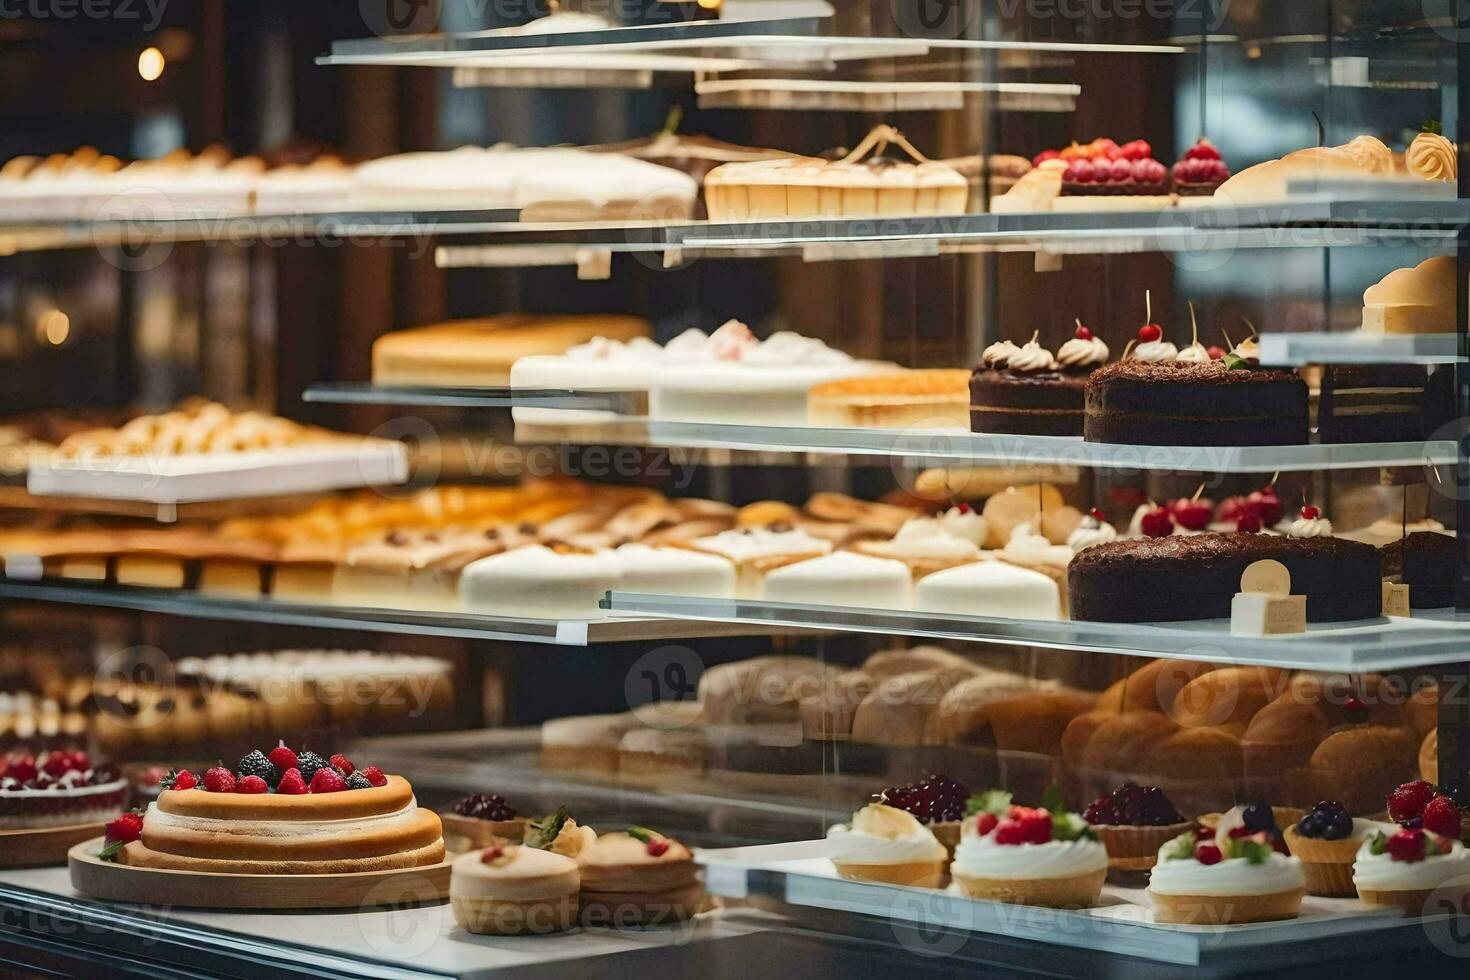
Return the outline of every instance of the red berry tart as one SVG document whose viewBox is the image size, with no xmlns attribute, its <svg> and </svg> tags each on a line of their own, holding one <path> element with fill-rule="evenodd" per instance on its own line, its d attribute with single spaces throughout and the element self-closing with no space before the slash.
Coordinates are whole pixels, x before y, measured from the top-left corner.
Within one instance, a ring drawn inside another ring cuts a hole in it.
<svg viewBox="0 0 1470 980">
<path fill-rule="evenodd" d="M 1159 848 L 1166 842 L 1195 827 L 1197 822 L 1184 818 L 1160 789 L 1127 783 L 1096 800 L 1084 810 L 1082 816 L 1106 848 L 1110 869 L 1122 872 L 1146 871 L 1155 865 Z"/>
<path fill-rule="evenodd" d="M 455 850 L 488 847 L 503 842 L 519 843 L 525 838 L 526 822 L 504 798 L 494 794 L 476 793 L 461 799 L 440 815 L 447 836 L 464 839 L 469 842 L 468 848 L 454 847 Z"/>
<path fill-rule="evenodd" d="M 102 763 L 94 765 L 85 752 L 55 750 L 38 757 L 25 753 L 13 753 L 0 757 L 0 831 L 78 825 L 103 822 L 114 816 L 126 804 L 129 783 L 113 765 Z"/>
<path fill-rule="evenodd" d="M 1231 175 L 1229 167 L 1225 164 L 1219 151 L 1209 140 L 1202 138 L 1186 152 L 1185 157 L 1173 165 L 1172 174 L 1175 190 L 1182 201 L 1189 199 L 1209 199 Z"/>
<path fill-rule="evenodd" d="M 1168 208 L 1173 202 L 1169 169 L 1153 158 L 1151 146 L 1145 141 L 1136 140 L 1098 156 L 1071 159 L 1062 177 L 1061 193 L 1053 205 L 1056 210 L 1143 210 Z"/>
<path fill-rule="evenodd" d="M 1010 793 L 993 790 L 971 800 L 972 817 L 966 821 L 962 838 L 949 871 L 955 884 L 968 897 L 1018 904 L 1052 907 L 1089 907 L 1096 903 L 1110 863 L 1106 849 L 1081 816 L 1067 811 L 1059 799 L 1050 801 L 1051 806 L 1031 807 L 1012 805 Z"/>
<path fill-rule="evenodd" d="M 962 822 L 965 816 L 970 792 L 963 786 L 944 775 L 931 775 L 919 781 L 904 786 L 885 789 L 876 797 L 876 801 L 909 813 L 930 829 L 952 856 L 959 842 Z"/>
</svg>

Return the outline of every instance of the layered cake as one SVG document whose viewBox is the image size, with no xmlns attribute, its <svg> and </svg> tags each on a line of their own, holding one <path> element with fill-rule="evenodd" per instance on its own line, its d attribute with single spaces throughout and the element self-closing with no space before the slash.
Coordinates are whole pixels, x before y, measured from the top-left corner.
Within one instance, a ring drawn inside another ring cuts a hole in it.
<svg viewBox="0 0 1470 980">
<path fill-rule="evenodd" d="M 543 315 L 533 314 L 504 314 L 485 318 L 457 320 L 396 331 L 376 339 L 372 349 L 372 378 L 378 385 L 495 386 L 512 384 L 514 364 L 538 357 L 556 357 L 602 337 L 605 343 L 625 344 L 650 336 L 650 324 L 640 317 L 611 314 Z M 523 381 L 522 386 L 566 389 L 584 387 L 579 377 Z"/>
<path fill-rule="evenodd" d="M 105 821 L 125 805 L 128 795 L 128 782 L 111 764 L 93 763 L 86 752 L 58 750 L 38 756 L 25 752 L 10 753 L 0 758 L 0 831 L 83 825 Z"/>
<path fill-rule="evenodd" d="M 1460 547 L 1456 537 L 1431 531 L 1422 531 L 1410 533 L 1381 547 L 1382 576 L 1408 585 L 1411 608 L 1436 608 L 1454 605 L 1460 565 Z"/>
<path fill-rule="evenodd" d="M 728 164 L 716 168 L 705 177 L 705 199 L 711 222 L 832 218 L 904 217 L 964 214 L 968 197 L 968 180 L 951 167 L 930 161 L 890 125 L 876 126 L 853 151 L 838 161 L 806 157 Z M 901 149 L 910 159 L 901 160 L 883 155 L 890 146 Z"/>
<path fill-rule="evenodd" d="M 582 922 L 590 926 L 654 924 L 687 920 L 698 912 L 705 893 L 691 851 L 679 841 L 647 828 L 634 826 L 623 832 L 603 834 L 576 856 L 581 879 L 580 904 Z"/>
<path fill-rule="evenodd" d="M 559 552 L 541 545 L 531 545 L 473 562 L 463 569 L 459 583 L 460 606 L 466 611 L 489 615 L 552 619 L 596 619 L 606 614 L 598 607 L 604 593 L 617 587 L 621 576 L 619 562 L 609 553 Z"/>
<path fill-rule="evenodd" d="M 672 547 L 656 548 L 638 544 L 624 544 L 612 553 L 621 570 L 621 577 L 617 587 L 619 591 L 634 593 L 718 597 L 731 597 L 735 594 L 736 572 L 733 562 L 721 556 Z"/>
<path fill-rule="evenodd" d="M 807 422 L 814 426 L 900 429 L 967 428 L 969 418 L 968 371 L 945 370 L 917 370 L 847 379 L 816 385 L 808 392 Z"/>
<path fill-rule="evenodd" d="M 1110 353 L 1107 345 L 1079 323 L 1074 336 L 1059 349 L 1056 356 L 1033 340 L 1021 347 L 1003 341 L 988 347 L 970 381 L 970 427 L 973 432 L 1074 436 L 1082 433 L 1084 389 L 1093 372 L 1107 362 Z"/>
<path fill-rule="evenodd" d="M 1083 435 L 1087 441 L 1140 445 L 1214 445 L 1243 446 L 1304 444 L 1308 438 L 1308 387 L 1294 372 L 1274 370 L 1229 369 L 1223 361 L 1183 362 L 1176 360 L 1156 362 L 1132 359 L 1110 364 L 1094 372 L 1086 382 Z"/>
<path fill-rule="evenodd" d="M 1325 443 L 1416 441 L 1426 439 L 1455 416 L 1453 371 L 1442 368 L 1429 368 L 1413 364 L 1390 365 L 1332 365 L 1323 368 L 1318 411 L 1318 428 L 1320 440 Z"/>
<path fill-rule="evenodd" d="M 507 842 L 519 843 L 524 837 L 527 823 L 503 797 L 495 794 L 476 793 L 456 801 L 446 813 L 441 813 L 440 818 L 446 840 L 455 839 L 454 850 L 488 847 Z"/>
<path fill-rule="evenodd" d="M 1390 273 L 1363 294 L 1362 330 L 1369 333 L 1390 334 L 1453 333 L 1456 328 L 1455 258 L 1451 256 L 1434 256 L 1411 268 L 1402 268 Z"/>
<path fill-rule="evenodd" d="M 512 529 L 490 529 L 486 531 L 396 531 L 352 548 L 334 571 L 332 582 L 332 603 L 357 608 L 402 608 L 453 612 L 461 609 L 458 587 L 461 571 L 472 563 L 525 543 L 529 538 Z"/>
<path fill-rule="evenodd" d="M 141 837 L 103 855 L 134 867 L 243 874 L 321 874 L 410 868 L 438 864 L 446 856 L 440 820 L 433 812 L 417 807 L 411 786 L 401 777 L 382 774 L 375 766 L 357 770 L 347 758 L 335 754 L 330 761 L 310 752 L 297 753 L 281 744 L 268 755 L 256 750 L 242 759 L 234 770 L 217 766 L 198 778 L 186 770 L 173 774 L 142 818 Z"/>
<path fill-rule="evenodd" d="M 499 843 L 455 857 L 451 873 L 449 896 L 454 920 L 468 932 L 483 935 L 545 934 L 569 929 L 576 923 L 580 879 L 576 860 L 566 855 L 517 843 Z"/>
<path fill-rule="evenodd" d="M 1097 544 L 1078 553 L 1069 564 L 1068 579 L 1072 618 L 1080 620 L 1115 622 L 1152 622 L 1229 618 L 1232 599 L 1240 591 L 1242 573 L 1255 561 L 1272 558 L 1288 567 L 1293 593 L 1307 595 L 1307 618 L 1315 623 L 1376 618 L 1381 606 L 1379 555 L 1371 546 L 1335 537 L 1290 537 L 1240 533 L 1206 533 L 1188 536 L 1174 535 Z"/>
</svg>

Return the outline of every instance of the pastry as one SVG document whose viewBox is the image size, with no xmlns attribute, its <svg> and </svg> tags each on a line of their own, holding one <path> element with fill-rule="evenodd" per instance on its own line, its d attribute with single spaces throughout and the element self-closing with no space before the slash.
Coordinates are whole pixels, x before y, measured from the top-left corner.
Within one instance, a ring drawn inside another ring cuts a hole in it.
<svg viewBox="0 0 1470 980">
<path fill-rule="evenodd" d="M 814 658 L 772 655 L 717 665 L 704 671 L 699 682 L 698 697 L 703 706 L 702 720 L 711 725 L 752 726 L 770 722 L 792 722 L 797 716 L 797 705 L 802 699 L 822 690 L 828 679 L 837 673 L 837 669 Z"/>
<path fill-rule="evenodd" d="M 1080 523 L 1082 514 L 1066 504 L 1059 487 L 1049 484 L 1009 485 L 989 496 L 981 512 L 988 525 L 984 548 L 1002 549 L 1012 538 L 1017 527 L 1023 523 L 1038 529 L 1054 544 L 1063 544 Z"/>
<path fill-rule="evenodd" d="M 257 178 L 253 191 L 253 211 L 260 215 L 284 215 L 317 214 L 347 210 L 354 169 L 333 154 L 323 154 L 305 163 L 287 163 L 271 168 Z"/>
<path fill-rule="evenodd" d="M 1169 169 L 1153 158 L 1151 146 L 1144 140 L 1133 140 L 1100 157 L 1076 157 L 1068 161 L 1063 175 L 1060 195 L 1053 202 L 1053 209 L 1058 211 L 1147 210 L 1168 208 L 1174 203 Z"/>
<path fill-rule="evenodd" d="M 978 561 L 982 558 L 981 547 L 988 536 L 988 525 L 984 517 L 977 513 L 968 504 L 960 504 L 941 515 L 908 519 L 889 541 L 855 541 L 853 549 L 864 555 L 901 561 L 908 567 L 915 582 L 934 572 Z"/>
<path fill-rule="evenodd" d="M 916 430 L 957 428 L 968 432 L 969 418 L 968 371 L 945 370 L 913 370 L 890 374 L 879 374 L 822 383 L 811 387 L 807 397 L 807 423 L 812 426 Z"/>
<path fill-rule="evenodd" d="M 573 716 L 547 720 L 541 724 L 539 761 L 541 766 L 549 770 L 607 776 L 617 772 L 619 744 L 626 733 L 640 725 L 632 714 Z"/>
<path fill-rule="evenodd" d="M 734 563 L 736 570 L 736 595 L 743 598 L 757 598 L 761 596 L 766 575 L 777 568 L 797 562 L 826 555 L 832 551 L 831 543 L 788 525 L 779 523 L 763 527 L 745 527 L 681 543 L 680 546 L 699 552 L 723 557 Z"/>
<path fill-rule="evenodd" d="M 1224 206 L 1242 206 L 1290 201 L 1289 182 L 1338 179 L 1357 180 L 1392 177 L 1395 169 L 1393 153 L 1380 139 L 1364 135 L 1340 146 L 1309 148 L 1291 153 L 1280 159 L 1265 162 L 1236 173 L 1217 190 L 1212 202 Z"/>
<path fill-rule="evenodd" d="M 476 793 L 456 801 L 446 813 L 439 813 L 447 845 L 451 850 L 460 851 L 491 847 L 505 843 L 520 843 L 524 837 L 527 823 L 500 795 Z"/>
<path fill-rule="evenodd" d="M 1083 812 L 1083 818 L 1107 850 L 1109 868 L 1122 872 L 1147 871 L 1155 865 L 1160 847 L 1166 842 L 1193 829 L 1196 822 L 1184 818 L 1164 793 L 1157 787 L 1141 787 L 1132 783 L 1126 783 L 1091 803 Z"/>
<path fill-rule="evenodd" d="M 860 670 L 828 675 L 817 690 L 802 697 L 798 705 L 804 739 L 820 741 L 846 741 L 851 737 L 854 718 L 861 703 L 873 689 L 875 682 L 872 676 Z"/>
<path fill-rule="evenodd" d="M 730 598 L 735 595 L 736 573 L 734 564 L 724 557 L 675 547 L 653 548 L 639 544 L 624 544 L 612 553 L 621 573 L 617 588 L 621 592 Z"/>
<path fill-rule="evenodd" d="M 1403 727 L 1373 724 L 1363 721 L 1350 721 L 1334 729 L 1314 750 L 1305 767 L 1287 771 L 1285 783 L 1298 794 L 1294 801 L 1299 805 L 1310 805 L 1312 800 L 1339 800 L 1350 812 L 1359 814 L 1375 812 L 1386 790 L 1410 777 L 1415 771 L 1419 737 Z"/>
<path fill-rule="evenodd" d="M 57 459 L 91 461 L 115 457 L 165 457 L 189 455 L 238 453 L 254 450 L 292 448 L 335 443 L 361 443 L 362 439 L 252 411 L 233 413 L 223 405 L 203 400 L 190 400 L 168 414 L 138 416 L 117 429 L 96 429 L 79 432 L 67 438 L 56 449 Z"/>
<path fill-rule="evenodd" d="M 1459 548 L 1456 538 L 1435 532 L 1422 531 L 1410 533 L 1379 548 L 1383 577 L 1409 585 L 1409 600 L 1411 608 L 1436 608 L 1454 605 L 1459 573 Z"/>
<path fill-rule="evenodd" d="M 712 222 L 732 222 L 826 218 L 862 218 L 948 215 L 965 213 L 969 182 L 951 167 L 930 161 L 891 126 L 881 125 L 874 128 L 852 152 L 837 162 L 803 157 L 754 162 L 724 164 L 707 174 L 704 185 L 707 208 Z M 891 144 L 905 152 L 913 162 L 900 161 L 883 155 Z"/>
<path fill-rule="evenodd" d="M 1081 816 L 1061 809 L 1035 808 L 1012 805 L 1009 793 L 991 791 L 979 797 L 971 807 L 977 811 L 965 821 L 961 839 L 949 871 L 957 888 L 968 897 L 1017 904 L 1061 908 L 1086 908 L 1096 904 L 1108 869 L 1108 853 Z"/>
<path fill-rule="evenodd" d="M 55 749 L 39 755 L 17 750 L 0 757 L 0 830 L 7 831 L 73 826 L 103 822 L 121 810 L 128 798 L 129 784 L 112 763 L 94 762 L 85 751 Z"/>
<path fill-rule="evenodd" d="M 1458 145 L 1441 134 L 1433 132 L 1420 132 L 1412 142 L 1405 153 L 1405 165 L 1409 173 L 1427 180 L 1454 184 L 1458 175 Z"/>
<path fill-rule="evenodd" d="M 1109 347 L 1079 323 L 1073 338 L 1065 343 L 1054 356 L 1033 339 L 1021 348 L 1003 341 L 988 348 L 970 381 L 970 427 L 973 432 L 1071 436 L 1081 435 L 1084 390 L 1088 377 L 1110 357 Z"/>
<path fill-rule="evenodd" d="M 342 756 L 333 756 L 330 762 L 311 752 L 296 753 L 282 745 L 267 755 L 257 750 L 244 757 L 234 770 L 216 766 L 197 778 L 186 770 L 175 774 L 143 817 L 141 838 L 120 848 L 116 859 L 134 867 L 248 874 L 322 874 L 418 867 L 440 863 L 446 855 L 439 816 L 416 806 L 411 786 L 402 777 L 385 775 L 374 766 L 358 771 Z"/>
<path fill-rule="evenodd" d="M 580 913 L 584 925 L 621 926 L 655 924 L 688 920 L 698 913 L 704 894 L 690 850 L 676 840 L 643 827 L 631 827 L 625 832 L 604 834 L 577 856 L 581 878 Z"/>
<path fill-rule="evenodd" d="M 1322 443 L 1417 441 L 1428 439 L 1455 417 L 1453 373 L 1448 370 L 1412 364 L 1389 365 L 1330 365 L 1323 368 L 1318 411 L 1318 432 Z"/>
<path fill-rule="evenodd" d="M 886 558 L 878 558 L 852 552 L 838 552 L 789 564 L 768 572 L 764 580 L 762 597 L 768 601 L 856 607 L 877 610 L 905 610 L 912 605 L 912 582 L 908 567 L 902 562 Z"/>
<path fill-rule="evenodd" d="M 935 774 L 904 786 L 885 789 L 875 796 L 875 802 L 907 812 L 930 830 L 952 858 L 960 841 L 962 824 L 971 793 L 965 787 L 946 776 Z"/>
<path fill-rule="evenodd" d="M 706 733 L 698 728 L 667 727 L 634 728 L 624 735 L 618 745 L 617 768 L 619 778 L 629 783 L 659 787 L 700 775 L 705 767 L 707 746 Z"/>
<path fill-rule="evenodd" d="M 575 366 L 584 362 L 572 353 L 603 345 L 611 347 L 645 342 L 651 331 L 648 322 L 635 316 L 603 314 L 557 315 L 504 314 L 487 318 L 459 320 L 396 331 L 378 338 L 372 346 L 372 379 L 377 385 L 494 386 L 515 385 L 521 387 L 572 389 L 601 387 L 590 378 L 578 376 Z M 565 371 L 561 377 L 517 378 L 513 365 L 541 363 L 541 359 L 557 362 Z"/>
<path fill-rule="evenodd" d="M 1073 619 L 1107 622 L 1165 622 L 1186 619 L 1224 619 L 1230 616 L 1230 605 L 1247 565 L 1270 558 L 1284 564 L 1290 572 L 1293 592 L 1307 596 L 1307 618 L 1314 623 L 1376 618 L 1382 605 L 1378 555 L 1370 546 L 1334 537 L 1297 538 L 1238 533 L 1209 533 L 1192 536 L 1173 536 L 1111 542 L 1089 548 L 1074 557 L 1067 572 Z"/>
<path fill-rule="evenodd" d="M 1390 273 L 1363 294 L 1363 315 L 1361 328 L 1364 332 L 1387 334 L 1454 333 L 1456 320 L 1455 261 L 1454 256 L 1434 256 L 1411 268 L 1401 268 Z"/>
<path fill-rule="evenodd" d="M 958 615 L 1024 619 L 1055 620 L 1062 616 L 1060 591 L 1056 582 L 1045 574 L 997 561 L 982 561 L 937 572 L 924 578 L 916 585 L 914 608 L 921 611 Z"/>
<path fill-rule="evenodd" d="M 1219 151 L 1208 139 L 1202 138 L 1186 152 L 1184 158 L 1174 164 L 1171 170 L 1174 190 L 1181 204 L 1190 204 L 1207 201 L 1231 175 L 1229 167 L 1225 164 Z"/>
<path fill-rule="evenodd" d="M 1458 839 L 1423 829 L 1392 828 L 1375 831 L 1362 842 L 1353 865 L 1352 881 L 1360 901 L 1371 907 L 1396 907 L 1408 915 L 1433 914 L 1460 907 L 1470 889 L 1467 878 L 1470 873 L 1470 853 Z"/>
<path fill-rule="evenodd" d="M 573 148 L 518 148 L 499 146 L 489 149 L 467 146 L 448 151 L 408 153 L 384 157 L 357 167 L 351 191 L 351 206 L 365 210 L 410 210 L 452 208 L 520 210 L 521 221 L 565 221 L 686 220 L 692 215 L 698 188 L 689 176 L 674 170 L 619 155 L 593 154 Z"/>
<path fill-rule="evenodd" d="M 598 841 L 598 834 L 590 826 L 578 824 L 570 815 L 567 807 L 563 805 L 553 812 L 538 819 L 529 820 L 526 827 L 524 843 L 528 846 L 566 856 L 575 860 Z"/>
<path fill-rule="evenodd" d="M 987 673 L 961 682 L 946 693 L 929 721 L 928 740 L 937 744 L 978 747 L 1058 758 L 1061 753 L 1061 739 L 1073 719 L 1093 708 L 1094 695 L 1064 688 L 1054 682 L 1040 682 L 1003 674 L 998 678 Z M 1023 682 L 1017 690 L 1010 687 L 1009 678 Z"/>
<path fill-rule="evenodd" d="M 464 568 L 477 560 L 499 554 L 528 540 L 518 532 L 493 528 L 485 532 L 415 531 L 396 530 L 351 548 L 334 571 L 331 596 L 333 604 L 362 608 L 393 608 L 456 612 L 460 610 L 459 579 Z"/>
<path fill-rule="evenodd" d="M 939 887 L 948 861 L 948 852 L 932 831 L 907 812 L 875 802 L 855 812 L 850 823 L 834 825 L 827 833 L 828 854 L 840 876 L 848 879 L 903 885 Z"/>
<path fill-rule="evenodd" d="M 1334 801 L 1322 801 L 1294 824 L 1285 828 L 1284 837 L 1290 853 L 1301 861 L 1308 893 L 1316 896 L 1350 898 L 1358 895 L 1352 878 L 1356 856 L 1365 838 L 1378 832 L 1380 826 L 1375 822 L 1353 818 L 1341 804 Z"/>
<path fill-rule="evenodd" d="M 552 619 L 597 619 L 606 615 L 599 605 L 606 593 L 617 588 L 621 575 L 619 563 L 608 553 L 561 553 L 541 545 L 530 545 L 475 561 L 464 567 L 459 580 L 460 605 L 465 611 L 484 615 Z"/>
<path fill-rule="evenodd" d="M 1216 828 L 1201 827 L 1198 831 L 1187 831 L 1162 846 L 1150 875 L 1148 890 L 1157 922 L 1216 926 L 1297 918 L 1307 887 L 1300 860 L 1289 855 L 1271 808 L 1261 804 L 1234 807 L 1220 819 Z"/>
<path fill-rule="evenodd" d="M 950 690 L 976 675 L 976 667 L 966 664 L 960 667 L 922 670 L 897 675 L 878 681 L 853 713 L 852 738 L 855 742 L 888 746 L 917 746 L 929 741 L 936 714 Z"/>
<path fill-rule="evenodd" d="M 1306 443 L 1308 434 L 1307 384 L 1295 373 L 1275 370 L 1228 369 L 1224 361 L 1182 362 L 1178 360 L 1154 361 L 1140 360 L 1136 357 L 1102 367 L 1086 381 L 1083 435 L 1087 441 L 1145 445 L 1282 445 Z"/>
<path fill-rule="evenodd" d="M 991 200 L 991 210 L 996 213 L 1026 213 L 1052 210 L 1054 202 L 1060 195 L 1064 176 L 1068 169 L 1068 162 L 1053 158 L 1040 161 L 1029 171 L 1017 179 L 1013 186 Z"/>
<path fill-rule="evenodd" d="M 553 852 L 517 844 L 499 843 L 457 856 L 452 866 L 449 898 L 455 920 L 462 928 L 474 934 L 501 935 L 542 934 L 566 930 L 576 925 L 580 879 L 576 860 Z"/>
</svg>

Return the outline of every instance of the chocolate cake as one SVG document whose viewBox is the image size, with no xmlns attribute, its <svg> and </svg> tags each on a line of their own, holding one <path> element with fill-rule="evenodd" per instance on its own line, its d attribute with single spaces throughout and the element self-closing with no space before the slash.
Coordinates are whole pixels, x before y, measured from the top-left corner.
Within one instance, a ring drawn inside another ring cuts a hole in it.
<svg viewBox="0 0 1470 980">
<path fill-rule="evenodd" d="M 1064 436 L 1082 435 L 1084 392 L 1088 375 L 1058 370 L 1023 374 L 1003 369 L 980 369 L 973 374 L 970 382 L 971 428 L 973 432 Z"/>
<path fill-rule="evenodd" d="M 1228 370 L 1221 361 L 1151 363 L 1128 359 L 1100 368 L 1088 380 L 1085 393 L 1084 437 L 1087 441 L 1137 445 L 1236 446 L 1302 444 L 1309 438 L 1308 385 L 1292 371 L 1252 369 Z"/>
<path fill-rule="evenodd" d="M 1233 596 L 1239 591 L 1241 575 L 1251 563 L 1264 559 L 1280 560 L 1291 573 L 1293 593 L 1307 595 L 1307 618 L 1315 623 L 1376 618 L 1382 609 L 1379 554 L 1372 546 L 1336 537 L 1300 538 L 1239 533 L 1208 533 L 1117 541 L 1095 545 L 1077 554 L 1068 567 L 1072 619 L 1108 622 L 1162 622 L 1192 619 L 1228 619 Z"/>
<path fill-rule="evenodd" d="M 1383 576 L 1410 585 L 1410 607 L 1415 608 L 1436 608 L 1454 605 L 1459 565 L 1459 546 L 1456 537 L 1435 532 L 1412 532 L 1402 539 L 1391 542 L 1380 549 Z"/>
<path fill-rule="evenodd" d="M 1424 366 L 1404 364 L 1400 365 L 1375 365 L 1327 366 L 1324 370 L 1318 414 L 1319 437 L 1324 444 L 1425 440 L 1454 416 L 1453 372 L 1447 368 L 1431 371 Z"/>
</svg>

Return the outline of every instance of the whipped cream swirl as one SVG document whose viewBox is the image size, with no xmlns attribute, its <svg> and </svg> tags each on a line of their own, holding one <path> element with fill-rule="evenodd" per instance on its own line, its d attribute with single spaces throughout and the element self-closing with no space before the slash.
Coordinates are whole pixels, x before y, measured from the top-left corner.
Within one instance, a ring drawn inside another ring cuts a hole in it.
<svg viewBox="0 0 1470 980">
<path fill-rule="evenodd" d="M 1056 360 L 1061 367 L 1073 369 L 1105 364 L 1110 355 L 1110 350 L 1103 341 L 1095 337 L 1085 340 L 1074 337 L 1063 344 L 1057 352 Z"/>
<path fill-rule="evenodd" d="M 1118 535 L 1114 526 L 1105 521 L 1101 521 L 1090 515 L 1086 515 L 1068 538 L 1067 545 L 1074 552 L 1079 552 L 1094 545 L 1111 542 L 1117 539 Z"/>
<path fill-rule="evenodd" d="M 1081 838 L 1070 841 L 1052 841 L 1042 844 L 998 844 L 992 833 L 982 837 L 970 833 L 963 837 L 956 850 L 950 870 L 953 874 L 977 878 L 1016 879 L 1045 879 L 1068 878 L 1096 872 L 1108 866 L 1106 847 L 1098 840 Z"/>
<path fill-rule="evenodd" d="M 978 547 L 982 547 L 988 535 L 988 523 L 982 515 L 971 508 L 952 507 L 938 518 L 943 529 L 954 536 L 970 542 Z"/>
<path fill-rule="evenodd" d="M 1070 561 L 1074 553 L 1071 547 L 1054 545 L 1044 536 L 1036 533 L 1030 523 L 1022 523 L 1015 528 L 1009 541 L 1002 552 L 1007 559 L 1018 564 L 1029 565 L 1051 565 L 1066 566 Z"/>
<path fill-rule="evenodd" d="M 881 550 L 890 556 L 904 558 L 961 558 L 977 556 L 979 550 L 979 544 L 950 530 L 946 525 L 943 518 L 913 518 L 906 522 L 892 539 Z"/>
<path fill-rule="evenodd" d="M 1319 517 L 1311 519 L 1307 518 L 1299 518 L 1290 524 L 1287 530 L 1288 536 L 1296 538 L 1307 538 L 1330 537 L 1333 533 L 1333 528 L 1329 519 Z"/>
<path fill-rule="evenodd" d="M 1395 861 L 1388 852 L 1375 855 L 1371 849 L 1371 841 L 1365 840 L 1356 855 L 1353 876 L 1355 886 L 1371 890 L 1394 891 L 1432 890 L 1452 879 L 1470 873 L 1470 852 L 1458 841 L 1451 841 L 1449 853 L 1443 855 L 1427 856 L 1418 861 Z"/>
<path fill-rule="evenodd" d="M 1165 854 L 1170 845 L 1166 844 L 1160 851 L 1157 863 L 1150 873 L 1149 890 L 1162 895 L 1221 897 L 1287 892 L 1306 887 L 1300 860 L 1273 852 L 1265 861 L 1253 865 L 1247 858 L 1231 858 L 1212 865 L 1203 864 L 1191 858 L 1168 859 Z"/>
<path fill-rule="evenodd" d="M 1057 370 L 1058 364 L 1051 352 L 1042 347 L 1037 342 L 1031 341 L 1010 355 L 1006 366 L 1010 371 L 1021 373 L 1034 373 Z"/>
<path fill-rule="evenodd" d="M 1002 340 L 987 347 L 982 354 L 981 362 L 984 367 L 991 369 L 998 369 L 1006 367 L 1011 356 L 1019 352 L 1020 348 L 1012 342 L 1007 340 Z"/>
<path fill-rule="evenodd" d="M 1163 340 L 1137 344 L 1132 351 L 1132 359 L 1147 363 L 1163 363 L 1177 360 L 1179 356 L 1179 350 L 1173 343 Z"/>
<path fill-rule="evenodd" d="M 1174 359 L 1182 363 L 1197 363 L 1201 364 L 1210 362 L 1211 358 L 1207 349 L 1203 345 L 1196 341 L 1189 346 L 1179 350 Z"/>
<path fill-rule="evenodd" d="M 827 833 L 828 855 L 834 862 L 858 864 L 900 864 L 922 861 L 943 861 L 948 856 L 945 848 L 930 831 L 907 812 L 879 804 L 872 804 L 858 811 L 849 825 L 833 825 Z"/>
</svg>

